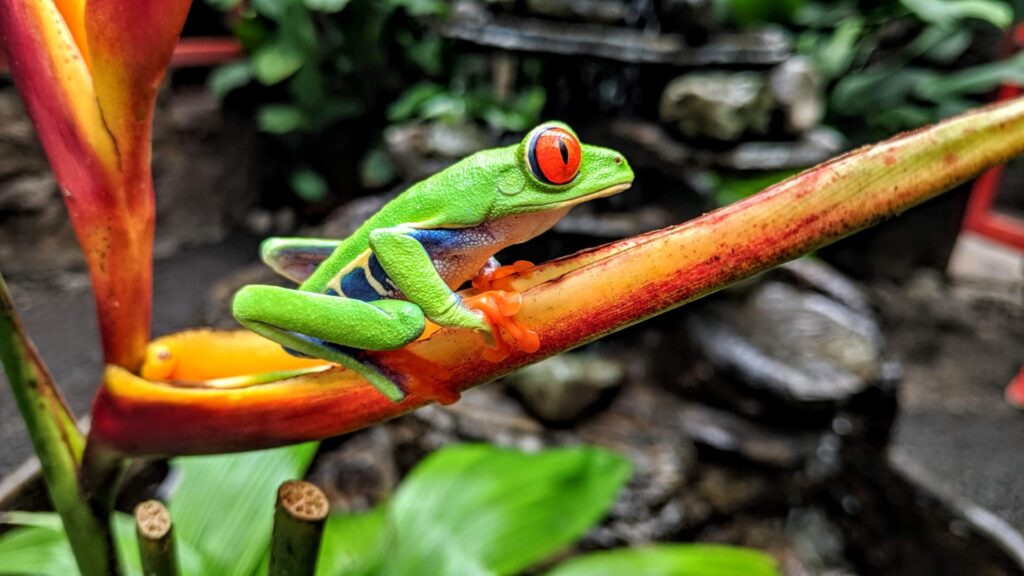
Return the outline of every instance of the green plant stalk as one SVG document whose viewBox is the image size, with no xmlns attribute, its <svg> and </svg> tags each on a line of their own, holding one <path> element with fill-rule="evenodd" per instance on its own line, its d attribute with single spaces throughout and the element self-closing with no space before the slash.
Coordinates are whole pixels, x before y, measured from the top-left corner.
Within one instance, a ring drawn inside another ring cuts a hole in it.
<svg viewBox="0 0 1024 576">
<path fill-rule="evenodd" d="M 169 512 L 159 501 L 149 500 L 138 505 L 135 509 L 134 513 L 139 551 L 143 573 L 147 576 L 175 576 L 179 575 L 173 526 Z"/>
<path fill-rule="evenodd" d="M 80 489 L 77 473 L 82 458 L 85 441 L 69 409 L 34 346 L 26 335 L 4 279 L 0 275 L 0 358 L 36 453 L 54 506 L 61 517 L 80 570 L 85 576 L 116 574 L 118 569 L 107 514 L 97 515 Z"/>
<path fill-rule="evenodd" d="M 280 485 L 275 512 L 269 564 L 269 576 L 312 576 L 316 573 L 317 561 L 325 523 L 329 509 L 329 505 L 325 495 L 315 485 L 301 481 L 290 481 Z"/>
</svg>

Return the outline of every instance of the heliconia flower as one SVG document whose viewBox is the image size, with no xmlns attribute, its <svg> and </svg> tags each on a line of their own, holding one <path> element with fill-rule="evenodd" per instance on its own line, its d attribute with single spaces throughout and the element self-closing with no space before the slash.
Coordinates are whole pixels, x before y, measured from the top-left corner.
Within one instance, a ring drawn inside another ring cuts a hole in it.
<svg viewBox="0 0 1024 576">
<path fill-rule="evenodd" d="M 454 403 L 462 391 L 500 376 L 518 367 L 587 342 L 700 297 L 890 217 L 1024 151 L 1024 99 L 976 110 L 939 124 L 866 147 L 817 166 L 749 198 L 686 223 L 602 246 L 521 271 L 504 285 L 521 292 L 521 307 L 514 319 L 539 339 L 539 348 L 534 352 L 514 351 L 498 363 L 486 359 L 483 340 L 469 332 L 445 328 L 398 351 L 372 353 L 373 360 L 398 377 L 409 396 L 396 404 L 348 370 L 315 363 L 299 365 L 275 344 L 238 332 L 190 332 L 155 341 L 148 369 L 162 378 L 149 380 L 110 366 L 93 408 L 91 438 L 125 455 L 173 455 L 245 450 L 335 436 L 385 420 L 433 402 Z"/>
<path fill-rule="evenodd" d="M 189 9 L 190 0 L 0 0 L 0 40 L 6 52 L 8 65 L 57 178 L 91 274 L 106 362 L 134 369 L 141 363 L 149 333 L 151 297 L 151 256 L 154 225 L 154 205 L 150 164 L 150 138 L 155 97 Z"/>
</svg>

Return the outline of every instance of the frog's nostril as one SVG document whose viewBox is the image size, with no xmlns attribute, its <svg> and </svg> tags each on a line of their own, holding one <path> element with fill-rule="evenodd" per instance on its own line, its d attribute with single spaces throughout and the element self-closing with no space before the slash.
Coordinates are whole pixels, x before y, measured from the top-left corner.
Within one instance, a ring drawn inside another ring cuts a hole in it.
<svg viewBox="0 0 1024 576">
<path fill-rule="evenodd" d="M 617 164 L 621 164 L 622 162 L 623 161 L 621 156 L 615 156 L 613 160 L 614 163 Z"/>
</svg>

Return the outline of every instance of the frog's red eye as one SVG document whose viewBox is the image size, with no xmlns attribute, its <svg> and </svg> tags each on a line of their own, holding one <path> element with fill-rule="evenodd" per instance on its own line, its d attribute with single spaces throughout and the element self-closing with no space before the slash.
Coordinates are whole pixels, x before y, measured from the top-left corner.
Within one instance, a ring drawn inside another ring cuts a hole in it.
<svg viewBox="0 0 1024 576">
<path fill-rule="evenodd" d="M 574 135 L 566 130 L 558 127 L 551 127 L 544 129 L 538 130 L 530 140 L 527 147 L 527 162 L 532 173 L 540 181 L 548 184 L 559 185 L 565 184 L 573 180 L 578 172 L 581 160 L 581 148 L 580 144 Z"/>
</svg>

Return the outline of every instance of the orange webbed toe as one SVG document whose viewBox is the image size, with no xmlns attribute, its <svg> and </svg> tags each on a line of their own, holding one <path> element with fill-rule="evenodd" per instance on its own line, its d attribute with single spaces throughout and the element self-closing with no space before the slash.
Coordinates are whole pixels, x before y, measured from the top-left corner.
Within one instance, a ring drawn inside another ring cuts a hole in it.
<svg viewBox="0 0 1024 576">
<path fill-rule="evenodd" d="M 535 352 L 540 348 L 540 342 L 537 334 L 515 319 L 515 314 L 522 308 L 522 296 L 517 292 L 498 290 L 490 290 L 464 299 L 464 304 L 471 309 L 481 312 L 491 329 L 494 339 L 493 346 L 485 349 L 484 356 L 488 361 L 497 362 L 503 360 L 515 350 L 526 352 Z"/>
</svg>

